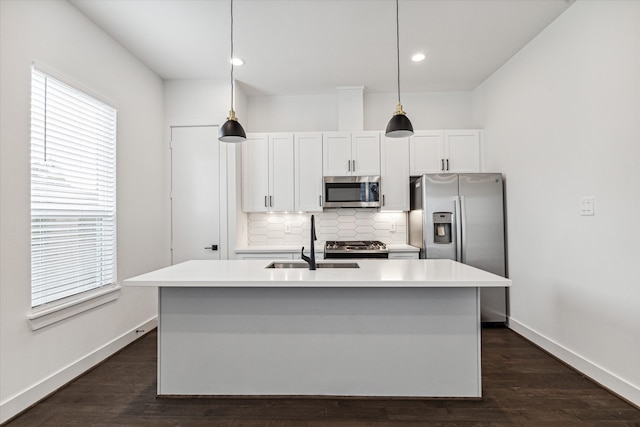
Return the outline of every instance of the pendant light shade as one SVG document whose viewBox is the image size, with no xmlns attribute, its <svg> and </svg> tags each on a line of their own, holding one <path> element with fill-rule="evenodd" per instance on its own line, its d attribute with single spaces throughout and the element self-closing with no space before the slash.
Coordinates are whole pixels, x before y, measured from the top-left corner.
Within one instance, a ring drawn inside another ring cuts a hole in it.
<svg viewBox="0 0 640 427">
<path fill-rule="evenodd" d="M 409 119 L 406 114 L 402 109 L 402 105 L 398 103 L 397 109 L 393 116 L 387 125 L 385 134 L 387 137 L 398 138 L 406 137 L 410 136 L 414 134 L 413 127 Z"/>
<path fill-rule="evenodd" d="M 398 104 L 395 113 L 387 125 L 385 135 L 392 138 L 399 138 L 411 136 L 414 133 L 412 124 L 403 109 L 400 98 L 400 63 L 399 40 L 399 13 L 398 0 L 396 0 L 396 25 L 397 69 L 397 80 Z"/>
<path fill-rule="evenodd" d="M 223 142 L 238 143 L 246 141 L 246 134 L 242 126 L 238 121 L 233 110 L 231 110 L 228 119 L 222 126 L 219 131 L 219 140 Z"/>
<path fill-rule="evenodd" d="M 234 65 L 232 60 L 231 63 L 231 106 L 229 114 L 226 121 L 219 130 L 219 141 L 234 143 L 240 143 L 246 141 L 246 134 L 241 124 L 239 123 L 234 110 Z M 233 58 L 233 0 L 230 0 L 231 18 L 231 58 Z"/>
</svg>

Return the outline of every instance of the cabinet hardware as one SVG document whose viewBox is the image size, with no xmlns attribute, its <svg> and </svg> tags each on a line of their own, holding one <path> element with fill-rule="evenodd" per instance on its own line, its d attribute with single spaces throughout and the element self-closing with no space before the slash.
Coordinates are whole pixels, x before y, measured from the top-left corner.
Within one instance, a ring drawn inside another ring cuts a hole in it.
<svg viewBox="0 0 640 427">
<path fill-rule="evenodd" d="M 352 170 L 353 170 L 354 173 L 356 171 L 356 167 L 355 160 L 352 160 L 353 166 Z"/>
<path fill-rule="evenodd" d="M 449 159 L 446 159 L 446 170 L 449 171 Z"/>
<path fill-rule="evenodd" d="M 322 207 L 322 195 L 319 195 L 319 206 Z"/>
<path fill-rule="evenodd" d="M 264 199 L 264 206 L 267 207 L 268 207 L 267 201 L 267 197 L 265 194 Z"/>
<path fill-rule="evenodd" d="M 352 161 L 348 160 L 348 171 L 351 171 L 351 162 Z"/>
<path fill-rule="evenodd" d="M 385 206 L 385 196 L 383 193 L 382 198 L 382 206 Z"/>
<path fill-rule="evenodd" d="M 212 244 L 211 246 L 203 248 L 206 249 L 214 251 L 217 251 L 218 249 L 218 245 Z"/>
<path fill-rule="evenodd" d="M 444 159 L 441 159 L 441 171 L 442 171 L 446 170 L 444 168 Z"/>
<path fill-rule="evenodd" d="M 269 196 L 269 207 L 273 207 L 272 198 L 272 196 Z"/>
</svg>

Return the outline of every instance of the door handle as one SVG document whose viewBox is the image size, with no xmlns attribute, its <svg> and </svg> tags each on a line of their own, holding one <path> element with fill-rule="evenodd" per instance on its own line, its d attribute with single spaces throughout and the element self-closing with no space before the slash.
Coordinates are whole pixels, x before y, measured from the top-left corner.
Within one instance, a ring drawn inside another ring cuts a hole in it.
<svg viewBox="0 0 640 427">
<path fill-rule="evenodd" d="M 319 195 L 319 206 L 322 207 L 322 195 Z"/>
<path fill-rule="evenodd" d="M 446 170 L 444 168 L 444 159 L 441 159 L 441 171 L 442 171 Z"/>
<path fill-rule="evenodd" d="M 266 194 L 264 197 L 264 206 L 267 207 L 268 207 L 267 198 Z"/>
<path fill-rule="evenodd" d="M 464 262 L 463 257 L 463 249 L 462 245 L 466 242 L 463 242 L 463 223 L 462 216 L 464 215 L 463 210 L 462 202 L 460 196 L 456 196 L 454 200 L 454 205 L 455 223 L 456 231 L 455 235 L 456 241 L 456 261 L 460 262 Z"/>
<path fill-rule="evenodd" d="M 460 258 L 460 262 L 466 263 L 466 248 L 467 244 L 466 225 L 467 225 L 466 220 L 466 215 L 465 196 L 459 196 L 460 202 L 460 215 L 461 235 L 462 245 Z"/>
<path fill-rule="evenodd" d="M 269 196 L 269 207 L 273 207 L 272 198 L 272 196 Z"/>
<path fill-rule="evenodd" d="M 212 244 L 211 246 L 203 248 L 206 249 L 208 249 L 213 251 L 217 251 L 218 249 L 218 245 Z"/>
<path fill-rule="evenodd" d="M 355 172 L 356 170 L 356 165 L 355 160 L 352 160 L 353 168 L 352 166 L 352 171 Z"/>
<path fill-rule="evenodd" d="M 449 171 L 449 159 L 446 159 L 446 170 Z"/>
<path fill-rule="evenodd" d="M 351 169 L 351 162 L 352 161 L 348 160 L 348 170 L 350 173 Z"/>
</svg>

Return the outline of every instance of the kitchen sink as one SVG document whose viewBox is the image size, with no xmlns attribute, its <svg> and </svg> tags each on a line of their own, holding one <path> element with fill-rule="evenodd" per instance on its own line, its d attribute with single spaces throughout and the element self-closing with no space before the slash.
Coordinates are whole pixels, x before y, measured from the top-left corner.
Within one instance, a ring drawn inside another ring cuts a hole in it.
<svg viewBox="0 0 640 427">
<path fill-rule="evenodd" d="M 268 265 L 264 268 L 285 269 L 295 268 L 308 269 L 310 266 L 305 262 L 273 262 Z M 354 262 L 335 263 L 333 262 L 320 262 L 316 263 L 316 269 L 337 268 L 359 268 L 358 264 Z"/>
</svg>

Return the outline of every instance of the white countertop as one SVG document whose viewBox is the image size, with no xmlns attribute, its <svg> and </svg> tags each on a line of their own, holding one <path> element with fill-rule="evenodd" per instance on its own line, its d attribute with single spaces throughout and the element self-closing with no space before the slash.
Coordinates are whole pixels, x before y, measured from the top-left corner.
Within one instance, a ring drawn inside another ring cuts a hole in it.
<svg viewBox="0 0 640 427">
<path fill-rule="evenodd" d="M 255 253 L 257 252 L 262 253 L 266 253 L 273 252 L 271 253 L 295 252 L 297 253 L 301 251 L 302 246 L 306 247 L 305 248 L 305 253 L 308 253 L 308 244 L 303 245 L 273 245 L 247 246 L 236 247 L 234 251 L 236 253 Z M 324 242 L 320 243 L 322 244 L 316 243 L 315 248 L 315 253 L 324 253 Z"/>
<path fill-rule="evenodd" d="M 293 246 L 291 245 L 261 245 L 259 246 L 245 246 L 237 247 L 233 252 L 240 253 L 271 252 L 275 253 L 288 252 L 299 252 L 302 246 L 302 245 Z M 420 248 L 406 244 L 387 244 L 387 249 L 391 252 L 418 252 Z M 315 245 L 315 253 L 324 253 L 324 242 Z M 305 253 L 309 252 L 305 244 Z"/>
<path fill-rule="evenodd" d="M 331 262 L 357 262 L 361 268 L 340 268 L 311 270 L 298 268 L 280 269 L 265 269 L 271 260 L 249 260 L 189 261 L 124 280 L 124 286 L 165 287 L 275 287 L 281 288 L 308 287 L 334 287 L 347 288 L 376 287 L 503 287 L 512 285 L 510 280 L 455 261 L 427 259 L 413 260 L 360 259 L 356 260 L 331 260 Z M 328 262 L 319 259 L 318 263 Z"/>
</svg>

